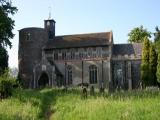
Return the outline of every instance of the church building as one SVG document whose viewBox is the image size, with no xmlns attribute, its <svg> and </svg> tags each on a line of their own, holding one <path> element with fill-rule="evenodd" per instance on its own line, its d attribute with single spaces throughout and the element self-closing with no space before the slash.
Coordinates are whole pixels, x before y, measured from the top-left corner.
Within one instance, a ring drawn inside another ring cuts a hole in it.
<svg viewBox="0 0 160 120">
<path fill-rule="evenodd" d="M 48 86 L 53 87 L 62 87 L 60 86 L 74 87 L 83 85 L 87 85 L 89 87 L 93 86 L 97 88 L 101 88 L 102 87 L 106 89 L 112 88 L 115 89 L 119 88 L 124 89 L 135 89 L 139 87 L 140 79 L 140 69 L 142 49 L 142 44 L 138 43 L 130 44 L 114 44 L 113 35 L 112 31 L 96 33 L 92 33 L 71 35 L 55 36 L 55 26 L 56 22 L 52 19 L 47 19 L 49 20 L 44 20 L 44 28 L 30 27 L 32 28 L 24 28 L 19 31 L 19 49 L 18 53 L 19 69 L 19 76 L 24 82 L 25 88 L 36 88 Z"/>
</svg>

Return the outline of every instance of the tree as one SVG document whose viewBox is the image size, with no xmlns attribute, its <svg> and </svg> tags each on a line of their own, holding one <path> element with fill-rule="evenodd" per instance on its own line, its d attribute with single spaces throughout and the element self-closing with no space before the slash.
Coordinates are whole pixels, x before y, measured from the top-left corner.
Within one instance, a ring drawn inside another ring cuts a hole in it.
<svg viewBox="0 0 160 120">
<path fill-rule="evenodd" d="M 1 46 L 0 47 L 0 75 L 2 75 L 7 67 L 8 67 L 8 53 L 6 49 Z"/>
<path fill-rule="evenodd" d="M 4 70 L 6 71 L 0 76 L 0 99 L 3 99 L 8 97 L 12 95 L 13 91 L 14 86 L 15 87 L 18 87 L 18 83 L 17 83 L 16 79 L 11 76 L 10 75 L 8 70 Z"/>
<path fill-rule="evenodd" d="M 160 53 L 158 53 L 158 61 L 156 62 L 158 62 L 157 66 L 157 70 L 156 74 L 157 78 L 157 80 L 160 84 Z"/>
<path fill-rule="evenodd" d="M 155 42 L 160 41 L 160 31 L 157 25 L 155 28 L 156 32 L 154 34 L 154 40 Z"/>
<path fill-rule="evenodd" d="M 14 15 L 17 10 L 17 8 L 12 6 L 12 3 L 6 0 L 0 0 L 0 45 L 4 47 L 5 46 L 7 47 L 8 45 L 11 49 L 12 43 L 11 45 L 10 38 L 11 40 L 14 36 L 13 32 L 12 31 L 14 27 L 14 19 L 13 21 L 11 17 L 10 16 L 10 15 Z"/>
<path fill-rule="evenodd" d="M 150 50 L 149 52 L 150 42 L 149 40 L 146 36 L 144 39 L 142 53 L 142 57 L 141 72 L 141 76 L 142 84 L 146 86 L 150 85 L 149 84 L 149 76 L 150 72 L 149 67 L 149 54 Z"/>
<path fill-rule="evenodd" d="M 156 48 L 157 56 L 158 54 L 157 64 L 157 68 L 156 75 L 159 87 L 160 85 L 160 31 L 157 25 L 155 28 L 156 33 L 155 31 L 154 36 L 154 40 Z"/>
<path fill-rule="evenodd" d="M 157 25 L 155 28 L 156 33 L 155 31 L 154 36 L 154 40 L 157 52 L 158 51 L 160 51 L 160 31 Z"/>
<path fill-rule="evenodd" d="M 11 15 L 14 15 L 17 10 L 17 8 L 13 6 L 12 5 L 11 1 L 7 0 L 0 0 L 0 75 L 8 66 L 8 54 L 6 50 L 6 49 L 9 45 L 10 49 L 12 46 L 10 39 L 11 39 L 15 36 L 14 35 L 12 31 L 14 27 L 14 20 L 12 20 Z"/>
<path fill-rule="evenodd" d="M 128 42 L 133 43 L 142 43 L 145 37 L 150 38 L 151 37 L 151 33 L 148 31 L 146 30 L 148 29 L 144 29 L 143 26 L 139 26 L 141 27 L 137 27 L 133 29 L 132 29 L 128 35 L 129 37 Z"/>
<path fill-rule="evenodd" d="M 154 47 L 153 43 L 150 42 L 150 46 L 149 57 L 149 68 L 150 72 L 149 77 L 150 75 L 149 80 L 150 78 L 149 84 L 152 85 L 156 85 L 157 81 L 156 73 L 157 69 L 157 54 L 155 49 L 155 45 Z"/>
</svg>

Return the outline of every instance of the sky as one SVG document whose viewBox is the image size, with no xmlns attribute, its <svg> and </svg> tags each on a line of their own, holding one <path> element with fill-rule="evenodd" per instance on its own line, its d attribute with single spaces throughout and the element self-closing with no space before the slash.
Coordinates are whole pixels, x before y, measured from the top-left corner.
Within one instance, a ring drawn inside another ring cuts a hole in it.
<svg viewBox="0 0 160 120">
<path fill-rule="evenodd" d="M 160 9 L 159 4 L 160 6 L 160 0 L 12 0 L 12 4 L 18 8 L 18 12 L 12 17 L 15 21 L 15 27 L 13 31 L 15 36 L 11 41 L 13 46 L 12 49 L 8 49 L 9 57 L 9 67 L 18 67 L 18 47 L 19 35 L 18 30 L 28 27 L 44 27 L 44 20 L 49 18 L 49 12 L 51 13 L 51 17 L 56 21 L 56 35 L 80 34 L 85 33 L 106 32 L 112 30 L 114 39 L 114 43 L 127 43 L 128 36 L 127 35 L 133 28 L 138 27 L 142 25 L 149 31 L 154 32 L 155 26 L 160 26 L 160 17 L 159 13 Z"/>
</svg>

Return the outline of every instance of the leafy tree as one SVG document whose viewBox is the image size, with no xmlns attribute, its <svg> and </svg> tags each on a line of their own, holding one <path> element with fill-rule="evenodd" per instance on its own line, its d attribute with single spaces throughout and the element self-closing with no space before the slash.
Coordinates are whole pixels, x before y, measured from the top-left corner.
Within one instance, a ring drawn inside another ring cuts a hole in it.
<svg viewBox="0 0 160 120">
<path fill-rule="evenodd" d="M 160 53 L 158 53 L 158 61 L 156 62 L 158 62 L 157 66 L 157 70 L 156 74 L 157 78 L 157 80 L 160 84 Z"/>
<path fill-rule="evenodd" d="M 2 75 L 7 67 L 8 67 L 8 53 L 5 48 L 4 49 L 1 45 L 0 48 L 0 75 Z"/>
<path fill-rule="evenodd" d="M 156 48 L 156 51 L 158 55 L 157 65 L 157 69 L 156 74 L 157 80 L 159 84 L 158 84 L 160 87 L 160 31 L 157 25 L 155 28 L 156 33 L 155 31 L 154 36 L 154 40 Z"/>
<path fill-rule="evenodd" d="M 150 43 L 150 42 L 148 38 L 146 36 L 144 39 L 142 53 L 142 57 L 141 72 L 141 76 L 142 84 L 146 86 L 150 85 L 149 84 L 149 76 L 150 72 L 149 67 L 149 55 L 150 49 L 149 51 Z"/>
<path fill-rule="evenodd" d="M 154 47 L 153 43 L 150 43 L 149 59 L 149 68 L 150 72 L 149 76 L 150 74 L 149 80 L 150 78 L 150 83 L 148 84 L 152 85 L 156 85 L 157 81 L 156 83 L 157 79 L 156 75 L 157 67 L 157 54 L 155 50 L 155 45 Z"/>
<path fill-rule="evenodd" d="M 133 43 L 142 43 L 145 37 L 151 38 L 149 37 L 151 37 L 151 33 L 148 31 L 146 30 L 148 29 L 144 29 L 143 26 L 139 26 L 141 27 L 137 27 L 131 30 L 131 31 L 128 35 L 129 37 L 128 42 Z"/>
<path fill-rule="evenodd" d="M 0 0 L 0 74 L 4 72 L 3 71 L 8 67 L 8 54 L 6 50 L 6 49 L 9 45 L 10 49 L 12 46 L 10 39 L 11 39 L 15 36 L 14 35 L 12 31 L 14 27 L 14 20 L 12 20 L 11 15 L 14 15 L 17 10 L 17 8 L 13 6 L 12 5 L 11 1 L 7 0 Z"/>
<path fill-rule="evenodd" d="M 155 28 L 156 32 L 154 34 L 154 40 L 155 42 L 160 41 L 160 31 L 157 25 Z"/>
<path fill-rule="evenodd" d="M 160 31 L 157 25 L 155 29 L 156 32 L 154 34 L 154 40 L 157 52 L 158 51 L 160 51 Z"/>
<path fill-rule="evenodd" d="M 12 43 L 11 45 L 10 38 L 11 40 L 14 36 L 13 32 L 12 31 L 14 27 L 14 19 L 13 21 L 11 17 L 10 16 L 10 15 L 14 15 L 17 10 L 17 8 L 12 6 L 12 3 L 7 0 L 0 0 L 0 45 L 4 47 L 5 46 L 9 46 L 11 49 Z"/>
</svg>

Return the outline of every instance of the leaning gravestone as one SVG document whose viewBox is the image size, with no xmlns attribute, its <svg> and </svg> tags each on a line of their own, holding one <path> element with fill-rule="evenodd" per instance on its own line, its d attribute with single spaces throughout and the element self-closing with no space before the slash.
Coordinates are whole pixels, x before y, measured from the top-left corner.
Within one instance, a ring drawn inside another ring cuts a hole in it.
<svg viewBox="0 0 160 120">
<path fill-rule="evenodd" d="M 85 87 L 83 88 L 82 89 L 82 98 L 86 99 L 87 97 L 87 88 Z"/>
</svg>

